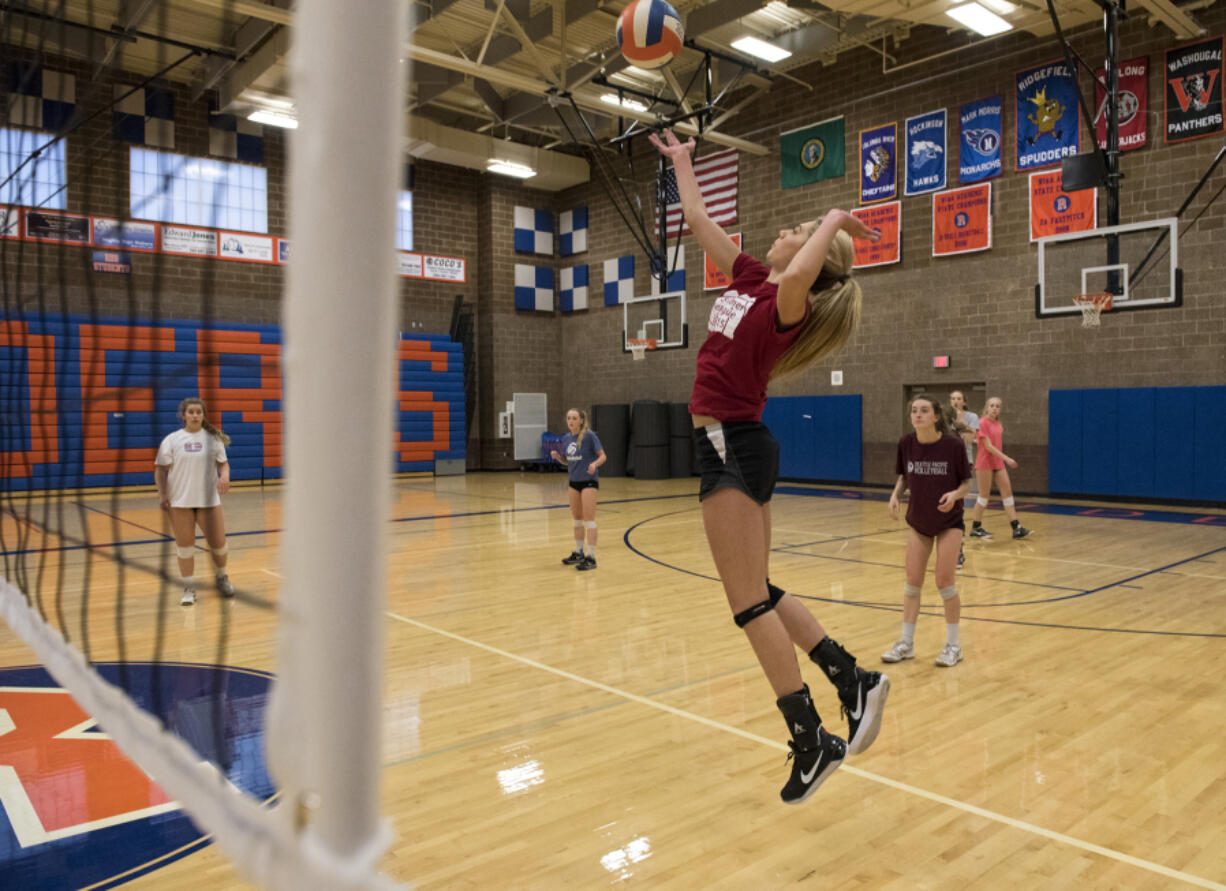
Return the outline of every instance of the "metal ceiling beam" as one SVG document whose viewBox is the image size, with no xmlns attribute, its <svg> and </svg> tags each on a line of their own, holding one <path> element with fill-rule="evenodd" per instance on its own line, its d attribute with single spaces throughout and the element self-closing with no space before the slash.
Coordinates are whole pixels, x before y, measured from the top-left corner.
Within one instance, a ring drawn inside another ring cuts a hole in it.
<svg viewBox="0 0 1226 891">
<path fill-rule="evenodd" d="M 218 85 L 218 112 L 229 112 L 241 93 L 253 84 L 289 52 L 290 44 L 290 29 L 281 28 L 255 53 L 246 61 L 236 66 Z"/>
<path fill-rule="evenodd" d="M 762 0 L 717 0 L 715 2 L 692 11 L 686 17 L 685 28 L 687 37 L 695 37 L 762 9 Z"/>
<path fill-rule="evenodd" d="M 193 100 L 199 100 L 206 91 L 214 88 L 216 84 L 238 64 L 238 60 L 246 58 L 278 28 L 283 27 L 267 20 L 248 17 L 235 31 L 231 46 L 234 55 L 233 59 L 222 60 L 210 58 L 202 65 L 200 77 L 193 91 Z M 271 0 L 275 5 L 285 10 L 289 7 L 291 0 Z"/>
<path fill-rule="evenodd" d="M 155 0 L 124 0 L 114 26 L 124 38 L 130 37 L 132 32 L 137 31 L 153 7 Z M 120 45 L 120 39 L 111 42 L 101 60 L 93 66 L 93 70 L 95 77 L 111 63 Z"/>
<path fill-rule="evenodd" d="M 197 5 L 212 8 L 231 14 L 243 15 L 287 26 L 293 24 L 293 15 L 290 11 L 248 0 L 192 0 Z"/>
<path fill-rule="evenodd" d="M 1167 0 L 1136 0 L 1137 4 L 1148 12 L 1152 17 L 1168 27 L 1179 39 L 1192 39 L 1205 33 L 1205 29 L 1198 24 L 1188 13 L 1180 9 Z"/>
</svg>

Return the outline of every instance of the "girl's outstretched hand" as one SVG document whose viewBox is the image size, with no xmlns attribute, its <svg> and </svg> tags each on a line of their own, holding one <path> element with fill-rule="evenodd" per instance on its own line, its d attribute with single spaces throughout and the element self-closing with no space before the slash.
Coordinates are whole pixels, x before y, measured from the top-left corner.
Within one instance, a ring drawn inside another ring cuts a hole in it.
<svg viewBox="0 0 1226 891">
<path fill-rule="evenodd" d="M 860 218 L 849 212 L 838 209 L 832 209 L 828 215 L 837 215 L 840 227 L 855 239 L 877 242 L 882 235 L 879 230 L 869 228 Z"/>
<path fill-rule="evenodd" d="M 670 128 L 663 131 L 664 142 L 653 133 L 649 135 L 649 140 L 657 149 L 660 153 L 672 159 L 675 163 L 679 157 L 688 156 L 694 151 L 696 145 L 692 136 L 684 143 L 680 142 Z"/>
</svg>

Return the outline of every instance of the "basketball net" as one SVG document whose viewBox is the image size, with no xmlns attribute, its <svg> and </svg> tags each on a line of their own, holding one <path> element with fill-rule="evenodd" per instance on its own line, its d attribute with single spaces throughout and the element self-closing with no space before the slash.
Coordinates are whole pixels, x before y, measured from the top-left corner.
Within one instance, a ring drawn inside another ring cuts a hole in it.
<svg viewBox="0 0 1226 891">
<path fill-rule="evenodd" d="M 1082 319 L 1081 328 L 1100 328 L 1100 318 L 1103 311 L 1109 311 L 1112 306 L 1112 294 L 1105 292 L 1075 295 L 1073 299 L 1074 304 L 1082 312 Z"/>
<path fill-rule="evenodd" d="M 646 339 L 627 339 L 627 346 L 632 355 L 633 360 L 637 361 L 645 359 L 646 350 L 656 348 L 656 341 L 653 337 Z"/>
</svg>

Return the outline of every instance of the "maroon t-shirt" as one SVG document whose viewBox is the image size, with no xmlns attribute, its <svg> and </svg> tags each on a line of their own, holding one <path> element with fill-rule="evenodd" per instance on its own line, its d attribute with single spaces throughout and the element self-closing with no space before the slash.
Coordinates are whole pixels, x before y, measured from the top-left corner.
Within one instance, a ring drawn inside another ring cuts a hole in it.
<svg viewBox="0 0 1226 891">
<path fill-rule="evenodd" d="M 910 496 L 906 517 L 907 523 L 923 535 L 934 536 L 949 528 L 960 528 L 963 523 L 963 499 L 958 499 L 953 509 L 947 512 L 938 511 L 938 504 L 942 495 L 957 488 L 972 476 L 964 443 L 956 436 L 945 434 L 936 442 L 925 444 L 919 442 L 916 434 L 912 432 L 901 438 L 898 444 L 895 473 L 905 477 Z"/>
<path fill-rule="evenodd" d="M 733 263 L 733 282 L 714 303 L 708 321 L 708 335 L 698 353 L 696 374 L 689 409 L 691 414 L 708 415 L 722 421 L 760 421 L 767 397 L 767 385 L 774 365 L 793 343 L 802 329 L 803 321 L 779 331 L 776 304 L 777 284 L 766 282 L 770 269 L 742 252 Z"/>
</svg>

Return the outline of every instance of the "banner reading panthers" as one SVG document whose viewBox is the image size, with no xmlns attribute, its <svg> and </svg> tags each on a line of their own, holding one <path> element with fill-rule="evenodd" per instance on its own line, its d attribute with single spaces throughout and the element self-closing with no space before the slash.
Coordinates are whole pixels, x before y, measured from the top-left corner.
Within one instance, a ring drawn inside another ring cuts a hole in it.
<svg viewBox="0 0 1226 891">
<path fill-rule="evenodd" d="M 1216 37 L 1208 40 L 1166 51 L 1164 76 L 1165 86 L 1165 142 L 1172 143 L 1199 138 L 1223 131 L 1223 37 Z"/>
<path fill-rule="evenodd" d="M 964 183 L 974 183 L 1000 175 L 1002 171 L 1003 98 L 998 95 L 962 105 L 960 109 L 959 170 L 959 182 Z"/>
<path fill-rule="evenodd" d="M 860 131 L 860 204 L 869 204 L 896 198 L 897 163 L 897 126 L 895 122 L 877 128 Z"/>
<path fill-rule="evenodd" d="M 1020 171 L 1056 165 L 1065 156 L 1077 154 L 1080 150 L 1079 110 L 1076 71 L 1071 72 L 1064 61 L 1056 61 L 1017 72 L 1016 77 L 1016 169 Z"/>
<path fill-rule="evenodd" d="M 780 137 L 781 161 L 781 189 L 787 189 L 845 175 L 845 141 L 844 118 L 840 116 L 808 126 L 782 133 Z"/>
<path fill-rule="evenodd" d="M 905 180 L 904 194 L 909 196 L 927 193 L 944 188 L 946 183 L 946 109 L 941 109 L 906 119 L 904 128 L 906 147 Z"/>
</svg>

